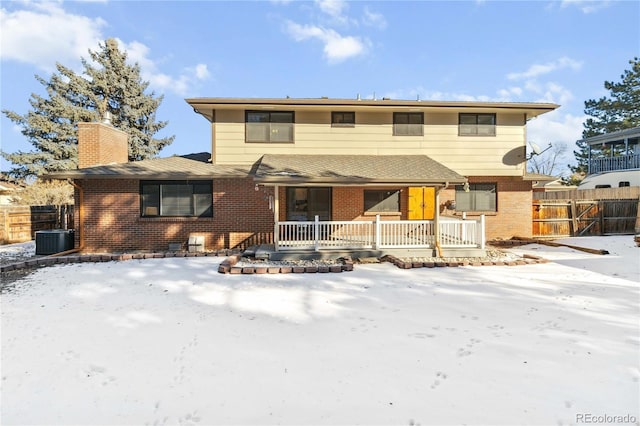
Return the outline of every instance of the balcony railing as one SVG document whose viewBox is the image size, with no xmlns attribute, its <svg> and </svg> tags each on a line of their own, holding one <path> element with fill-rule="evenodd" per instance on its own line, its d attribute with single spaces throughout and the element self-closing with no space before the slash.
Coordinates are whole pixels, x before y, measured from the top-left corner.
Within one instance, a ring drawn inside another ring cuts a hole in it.
<svg viewBox="0 0 640 426">
<path fill-rule="evenodd" d="M 622 155 L 610 157 L 596 158 L 591 158 L 589 165 L 589 174 L 613 171 L 626 170 L 640 168 L 640 154 L 630 154 L 628 155 Z"/>
<path fill-rule="evenodd" d="M 320 221 L 317 215 L 314 221 L 292 221 L 276 222 L 274 236 L 276 251 L 297 250 L 310 250 L 314 251 L 344 249 L 427 248 L 435 248 L 435 220 L 396 220 L 382 221 L 378 215 L 374 221 Z M 485 219 L 483 214 L 479 220 L 462 220 L 440 219 L 438 223 L 440 244 L 441 248 L 477 248 L 484 249 L 485 233 Z"/>
</svg>

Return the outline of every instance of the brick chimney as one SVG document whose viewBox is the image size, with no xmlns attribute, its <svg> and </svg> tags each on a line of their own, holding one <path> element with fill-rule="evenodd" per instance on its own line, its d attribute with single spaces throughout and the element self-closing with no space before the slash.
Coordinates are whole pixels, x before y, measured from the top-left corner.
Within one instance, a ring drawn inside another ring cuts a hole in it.
<svg viewBox="0 0 640 426">
<path fill-rule="evenodd" d="M 106 122 L 78 123 L 78 167 L 81 168 L 118 163 L 128 163 L 128 135 L 124 132 L 113 127 L 107 119 Z"/>
</svg>

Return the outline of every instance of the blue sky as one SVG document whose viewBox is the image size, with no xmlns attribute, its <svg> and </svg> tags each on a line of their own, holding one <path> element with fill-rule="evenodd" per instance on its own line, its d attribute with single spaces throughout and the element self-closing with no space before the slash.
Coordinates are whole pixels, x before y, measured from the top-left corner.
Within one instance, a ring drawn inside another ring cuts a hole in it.
<svg viewBox="0 0 640 426">
<path fill-rule="evenodd" d="M 634 56 L 640 56 L 640 2 L 570 0 L 518 2 L 470 1 L 430 2 L 321 0 L 317 1 L 90 1 L 74 2 L 1 1 L 0 6 L 1 107 L 23 114 L 31 108 L 28 102 L 31 93 L 45 94 L 34 74 L 48 79 L 56 61 L 81 72 L 80 57 L 88 58 L 88 49 L 96 50 L 98 42 L 110 37 L 117 38 L 132 62 L 140 63 L 143 76 L 155 93 L 165 97 L 156 117 L 170 123 L 160 136 L 176 135 L 175 143 L 161 151 L 161 156 L 211 150 L 208 123 L 190 109 L 184 97 L 322 97 L 344 98 L 389 97 L 396 99 L 552 102 L 563 105 L 557 111 L 544 115 L 529 123 L 528 139 L 543 147 L 549 144 L 568 144 L 567 163 L 573 159 L 571 152 L 582 131 L 584 100 L 607 95 L 603 81 L 618 81 Z M 13 123 L 1 116 L 1 150 L 8 152 L 33 149 Z M 11 166 L 2 158 L 0 168 L 5 171 Z"/>
</svg>

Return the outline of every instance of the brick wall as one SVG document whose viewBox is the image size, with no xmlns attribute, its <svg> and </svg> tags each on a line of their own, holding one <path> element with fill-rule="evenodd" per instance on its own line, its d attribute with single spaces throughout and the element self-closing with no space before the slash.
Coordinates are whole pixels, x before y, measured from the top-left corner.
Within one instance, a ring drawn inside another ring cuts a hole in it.
<svg viewBox="0 0 640 426">
<path fill-rule="evenodd" d="M 487 240 L 502 238 L 508 239 L 514 236 L 531 237 L 532 233 L 532 182 L 524 181 L 520 177 L 500 176 L 489 177 L 483 176 L 479 177 L 469 177 L 469 183 L 497 183 L 497 212 L 485 212 L 486 226 L 486 236 Z M 460 217 L 461 212 L 446 209 L 444 205 L 447 200 L 455 200 L 455 188 L 450 187 L 440 193 L 440 206 L 441 216 L 453 216 Z M 475 219 L 480 215 L 475 213 L 468 213 L 466 217 Z"/>
<path fill-rule="evenodd" d="M 213 184 L 214 218 L 140 218 L 139 180 L 86 180 L 78 182 L 84 189 L 83 230 L 86 252 L 117 252 L 141 250 L 167 251 L 169 243 L 186 244 L 190 236 L 201 235 L 205 237 L 205 249 L 210 250 L 229 248 L 243 248 L 255 244 L 273 242 L 273 214 L 269 208 L 269 197 L 273 195 L 273 188 L 260 186 L 257 192 L 252 178 L 239 179 L 215 179 Z M 497 182 L 498 200 L 498 213 L 486 213 L 486 235 L 488 240 L 516 236 L 532 236 L 531 204 L 532 200 L 531 183 L 514 177 L 470 177 L 470 183 Z M 373 215 L 364 215 L 364 190 L 373 188 L 353 187 L 335 187 L 332 192 L 332 219 L 337 220 L 373 220 Z M 440 193 L 441 216 L 460 216 L 459 212 L 445 209 L 444 205 L 447 200 L 455 200 L 455 190 L 452 186 Z M 407 219 L 407 188 L 401 188 L 401 215 L 383 215 L 382 220 Z M 286 188 L 280 186 L 280 220 L 286 220 Z M 469 213 L 467 217 L 476 219 L 477 215 Z M 79 207 L 75 219 L 79 225 Z M 76 189 L 76 201 L 80 197 Z"/>
<path fill-rule="evenodd" d="M 244 179 L 217 179 L 213 181 L 214 218 L 140 218 L 139 181 L 122 179 L 112 180 L 86 180 L 77 182 L 83 187 L 84 203 L 83 207 L 85 252 L 119 252 L 140 250 L 167 251 L 169 243 L 181 243 L 185 249 L 189 236 L 201 235 L 205 237 L 205 249 L 210 250 L 229 248 L 242 248 L 259 243 L 271 242 L 273 237 L 273 214 L 269 209 L 269 195 L 273 195 L 272 189 L 260 187 L 257 192 L 251 178 Z M 79 207 L 76 211 L 76 223 L 80 223 L 78 215 Z M 76 200 L 79 200 L 78 194 L 76 189 Z"/>
<path fill-rule="evenodd" d="M 93 122 L 95 123 L 78 123 L 78 167 L 81 168 L 114 163 L 124 163 L 128 162 L 128 135 L 124 132 L 106 124 Z"/>
<path fill-rule="evenodd" d="M 487 240 L 516 236 L 531 237 L 532 233 L 532 218 L 531 209 L 532 201 L 531 182 L 525 181 L 517 177 L 494 176 L 496 177 L 469 177 L 469 183 L 497 183 L 497 212 L 485 212 Z M 384 189 L 371 187 L 334 187 L 332 191 L 332 220 L 373 220 L 376 214 L 364 214 L 364 189 Z M 446 209 L 444 204 L 449 200 L 455 200 L 455 187 L 450 187 L 441 191 L 439 199 L 441 216 L 461 217 L 461 212 Z M 397 215 L 381 214 L 381 220 L 407 220 L 408 201 L 407 188 L 401 188 L 401 214 Z M 280 187 L 279 195 L 280 199 L 280 207 L 279 216 L 280 220 L 286 220 L 286 188 Z M 480 214 L 468 213 L 467 217 L 471 219 L 477 219 Z"/>
<path fill-rule="evenodd" d="M 370 214 L 364 213 L 364 189 L 392 189 L 388 187 L 352 187 L 332 187 L 332 220 L 373 220 L 376 214 Z M 405 188 L 396 188 L 401 190 L 401 211 L 404 214 L 383 214 L 383 219 L 394 220 L 406 219 L 406 205 L 407 201 Z M 279 211 L 279 220 L 286 221 L 286 216 L 287 203 L 286 196 L 286 187 L 279 187 L 280 210 Z"/>
</svg>

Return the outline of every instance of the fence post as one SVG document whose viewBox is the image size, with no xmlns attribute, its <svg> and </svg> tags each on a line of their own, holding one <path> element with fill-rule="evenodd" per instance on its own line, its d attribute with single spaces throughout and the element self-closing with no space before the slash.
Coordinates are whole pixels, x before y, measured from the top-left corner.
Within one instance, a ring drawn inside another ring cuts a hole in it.
<svg viewBox="0 0 640 426">
<path fill-rule="evenodd" d="M 485 216 L 483 213 L 480 217 L 480 249 L 484 250 L 485 248 L 485 237 L 486 239 L 485 232 Z"/>
<path fill-rule="evenodd" d="M 319 240 L 320 236 L 319 229 L 319 216 L 315 214 L 314 229 L 314 249 L 315 251 L 319 251 Z"/>
<path fill-rule="evenodd" d="M 380 245 L 380 233 L 381 231 L 380 216 L 378 213 L 375 217 L 375 221 L 374 242 L 374 249 L 379 249 Z"/>
<path fill-rule="evenodd" d="M 571 236 L 574 237 L 578 235 L 579 228 L 578 227 L 577 208 L 575 199 L 571 199 L 570 201 L 571 221 L 572 227 Z"/>
<path fill-rule="evenodd" d="M 598 209 L 599 217 L 600 231 L 599 235 L 605 235 L 605 231 L 604 210 L 604 200 L 598 200 Z"/>
</svg>

